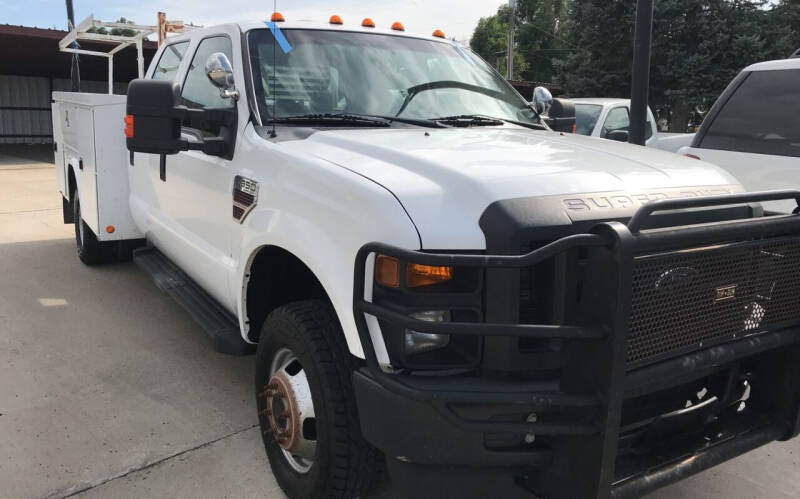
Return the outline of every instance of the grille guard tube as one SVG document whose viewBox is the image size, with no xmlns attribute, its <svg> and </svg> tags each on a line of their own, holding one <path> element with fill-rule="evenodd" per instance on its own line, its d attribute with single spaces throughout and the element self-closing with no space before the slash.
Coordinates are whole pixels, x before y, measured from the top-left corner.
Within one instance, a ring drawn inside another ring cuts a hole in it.
<svg viewBox="0 0 800 499">
<path fill-rule="evenodd" d="M 524 255 L 468 255 L 423 253 L 372 242 L 361 248 L 356 257 L 354 277 L 354 316 L 368 365 L 362 372 L 383 389 L 391 393 L 430 404 L 444 420 L 465 431 L 479 433 L 503 432 L 518 433 L 531 432 L 563 439 L 552 451 L 547 472 L 532 486 L 541 497 L 587 497 L 608 498 L 612 494 L 623 401 L 626 389 L 626 359 L 634 256 L 655 248 L 681 248 L 792 235 L 800 237 L 800 215 L 784 215 L 695 226 L 639 231 L 643 221 L 655 211 L 790 199 L 800 200 L 800 191 L 780 191 L 706 198 L 667 200 L 643 206 L 627 225 L 617 222 L 600 223 L 588 233 L 565 237 Z M 589 255 L 584 283 L 586 300 L 569 325 L 458 323 L 432 323 L 416 320 L 383 306 L 364 300 L 365 288 L 366 265 L 371 254 L 383 254 L 422 265 L 491 268 L 519 268 L 528 267 L 575 248 L 585 248 Z M 566 362 L 558 388 L 542 391 L 534 384 L 528 393 L 497 384 L 490 387 L 448 390 L 441 386 L 448 378 L 441 378 L 438 388 L 418 383 L 415 376 L 385 373 L 380 367 L 366 322 L 366 314 L 422 332 L 471 335 L 562 339 L 567 347 Z M 563 422 L 553 423 L 530 422 L 520 423 L 466 420 L 449 406 L 466 401 L 482 404 L 514 404 L 520 407 L 548 407 L 563 410 L 566 416 Z M 674 481 L 688 474 L 677 469 L 670 477 Z M 781 415 L 798 422 L 797 413 Z M 787 423 L 785 434 L 795 431 L 793 425 Z M 691 368 L 710 367 L 696 364 Z"/>
</svg>

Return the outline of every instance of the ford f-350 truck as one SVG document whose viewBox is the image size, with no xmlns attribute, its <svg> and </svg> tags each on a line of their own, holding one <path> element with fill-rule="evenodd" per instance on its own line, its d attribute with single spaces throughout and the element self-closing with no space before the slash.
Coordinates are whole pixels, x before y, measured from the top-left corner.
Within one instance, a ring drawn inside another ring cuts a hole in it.
<svg viewBox="0 0 800 499">
<path fill-rule="evenodd" d="M 270 466 L 289 498 L 365 497 L 376 462 L 385 459 L 395 487 L 411 498 L 482 497 L 606 498 L 639 496 L 772 441 L 793 438 L 800 427 L 800 215 L 763 212 L 760 201 L 800 200 L 800 191 L 746 193 L 731 175 L 708 163 L 630 145 L 555 132 L 488 64 L 438 31 L 432 37 L 407 34 L 399 22 L 383 30 L 373 22 L 287 23 L 276 13 L 270 22 L 227 23 L 167 39 L 144 77 L 131 83 L 126 97 L 54 93 L 56 155 L 65 222 L 75 223 L 79 258 L 89 265 L 131 258 L 196 319 L 221 353 L 256 354 L 255 402 Z"/>
</svg>

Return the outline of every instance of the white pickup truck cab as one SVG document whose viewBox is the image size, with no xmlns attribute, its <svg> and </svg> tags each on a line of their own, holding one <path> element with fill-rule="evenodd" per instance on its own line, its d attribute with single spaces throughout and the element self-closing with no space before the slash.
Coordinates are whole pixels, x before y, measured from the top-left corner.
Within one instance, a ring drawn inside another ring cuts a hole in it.
<svg viewBox="0 0 800 499">
<path fill-rule="evenodd" d="M 54 93 L 58 172 L 67 223 L 74 221 L 80 258 L 88 265 L 130 257 L 195 318 L 221 353 L 256 354 L 255 404 L 273 474 L 289 498 L 365 498 L 377 459 L 385 459 L 395 486 L 409 497 L 606 497 L 641 495 L 770 441 L 793 437 L 798 430 L 800 288 L 794 280 L 800 261 L 800 216 L 763 217 L 758 201 L 800 198 L 800 191 L 745 194 L 731 175 L 710 164 L 659 151 L 548 130 L 534 110 L 483 60 L 438 32 L 431 36 L 407 34 L 399 23 L 385 29 L 370 21 L 285 22 L 276 14 L 273 21 L 223 24 L 167 39 L 144 77 L 129 84 L 127 99 Z"/>
<path fill-rule="evenodd" d="M 797 188 L 800 184 L 800 58 L 755 63 L 744 69 L 720 96 L 704 121 L 692 143 L 681 149 L 680 153 L 719 165 L 734 175 L 749 191 L 785 188 Z M 788 212 L 797 207 L 790 202 L 775 202 L 767 205 L 767 209 Z"/>
<path fill-rule="evenodd" d="M 576 118 L 576 133 L 589 136 L 602 138 L 624 142 L 628 142 L 630 125 L 630 99 L 602 98 L 575 98 L 570 100 L 575 104 Z M 670 152 L 676 152 L 682 147 L 691 143 L 695 134 L 685 133 L 673 133 L 659 132 L 656 123 L 652 110 L 647 107 L 646 146 Z"/>
</svg>

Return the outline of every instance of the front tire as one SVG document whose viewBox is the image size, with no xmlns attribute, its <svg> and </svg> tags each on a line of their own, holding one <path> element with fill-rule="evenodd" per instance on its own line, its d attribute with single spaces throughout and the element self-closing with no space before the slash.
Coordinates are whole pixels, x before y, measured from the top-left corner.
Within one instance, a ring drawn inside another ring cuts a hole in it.
<svg viewBox="0 0 800 499">
<path fill-rule="evenodd" d="M 327 302 L 312 300 L 288 304 L 273 311 L 263 325 L 256 358 L 256 391 L 260 425 L 269 462 L 278 483 L 290 499 L 313 499 L 324 498 L 347 499 L 363 497 L 370 484 L 375 465 L 376 452 L 361 436 L 352 384 L 352 373 L 356 365 L 345 343 L 341 328 L 332 307 Z"/>
<path fill-rule="evenodd" d="M 76 190 L 73 195 L 73 211 L 78 258 L 85 264 L 91 266 L 103 263 L 105 259 L 102 244 L 97 239 L 95 234 L 82 218 L 80 198 L 78 191 Z"/>
</svg>

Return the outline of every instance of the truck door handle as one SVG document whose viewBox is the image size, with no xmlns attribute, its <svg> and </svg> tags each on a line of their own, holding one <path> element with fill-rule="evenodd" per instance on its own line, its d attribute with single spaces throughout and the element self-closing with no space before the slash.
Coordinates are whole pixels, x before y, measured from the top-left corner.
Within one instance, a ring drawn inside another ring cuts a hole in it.
<svg viewBox="0 0 800 499">
<path fill-rule="evenodd" d="M 83 170 L 83 161 L 81 157 L 79 160 L 79 170 Z"/>
</svg>

